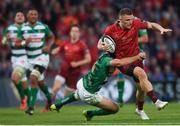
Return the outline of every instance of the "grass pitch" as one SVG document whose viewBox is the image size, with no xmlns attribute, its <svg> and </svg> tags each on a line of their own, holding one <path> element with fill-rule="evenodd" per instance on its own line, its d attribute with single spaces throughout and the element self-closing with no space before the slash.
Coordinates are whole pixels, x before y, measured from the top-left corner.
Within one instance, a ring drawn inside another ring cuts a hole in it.
<svg viewBox="0 0 180 126">
<path fill-rule="evenodd" d="M 135 105 L 133 104 L 126 104 L 121 108 L 120 109 L 118 113 L 113 115 L 107 116 L 95 117 L 89 122 L 85 121 L 82 112 L 85 109 L 94 109 L 96 108 L 88 105 L 74 106 L 71 105 L 65 106 L 61 109 L 59 113 L 55 112 L 41 113 L 42 108 L 41 107 L 37 107 L 33 116 L 30 116 L 21 111 L 17 108 L 0 108 L 0 125 L 7 125 L 5 124 L 14 125 L 22 125 L 20 124 L 29 125 L 35 124 L 38 125 L 68 125 L 66 124 L 73 125 L 104 125 L 153 125 L 157 124 L 161 125 L 165 124 L 166 125 L 180 124 L 180 104 L 176 103 L 169 103 L 167 107 L 164 110 L 158 111 L 153 104 L 145 104 L 144 108 L 146 112 L 150 118 L 150 120 L 143 121 L 134 113 L 135 109 Z"/>
</svg>

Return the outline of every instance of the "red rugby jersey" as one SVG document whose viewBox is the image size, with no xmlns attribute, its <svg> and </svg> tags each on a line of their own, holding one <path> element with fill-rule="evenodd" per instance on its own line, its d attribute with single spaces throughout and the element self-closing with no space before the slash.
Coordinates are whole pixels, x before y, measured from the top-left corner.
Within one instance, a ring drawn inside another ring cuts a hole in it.
<svg viewBox="0 0 180 126">
<path fill-rule="evenodd" d="M 85 43 L 85 42 L 79 40 L 79 41 L 75 43 L 71 43 L 70 41 L 66 41 L 62 42 L 62 44 L 60 46 L 60 54 L 61 52 L 64 56 L 64 59 L 65 61 L 70 63 L 70 62 L 74 61 L 78 61 L 83 59 L 85 54 L 85 51 L 88 49 L 86 44 Z"/>
<path fill-rule="evenodd" d="M 133 56 L 137 55 L 140 51 L 138 45 L 138 33 L 139 29 L 147 29 L 147 22 L 142 21 L 138 19 L 134 19 L 133 22 L 131 29 L 127 30 L 126 29 L 122 29 L 117 22 L 109 26 L 105 29 L 104 35 L 110 35 L 108 36 L 112 37 L 116 44 L 115 57 L 119 59 L 126 57 Z"/>
</svg>

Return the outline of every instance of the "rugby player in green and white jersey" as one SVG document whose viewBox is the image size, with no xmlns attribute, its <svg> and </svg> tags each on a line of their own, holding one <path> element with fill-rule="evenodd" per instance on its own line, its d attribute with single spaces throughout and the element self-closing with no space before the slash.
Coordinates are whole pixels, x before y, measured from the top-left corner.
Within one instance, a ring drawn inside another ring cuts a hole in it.
<svg viewBox="0 0 180 126">
<path fill-rule="evenodd" d="M 46 97 L 48 101 L 47 109 L 50 107 L 51 103 L 51 94 L 49 93 L 47 85 L 45 85 L 44 77 L 44 73 L 48 66 L 49 62 L 49 53 L 52 43 L 53 45 L 54 40 L 54 36 L 50 29 L 49 30 L 48 26 L 40 22 L 38 22 L 38 14 L 37 10 L 33 9 L 32 9 L 28 11 L 27 16 L 27 23 L 22 27 L 20 37 L 21 39 L 26 41 L 26 49 L 28 58 L 29 68 L 31 71 L 30 77 L 31 83 L 31 98 L 29 103 L 28 108 L 26 111 L 27 114 L 32 115 L 33 115 L 34 111 L 34 107 L 36 100 L 38 89 L 38 87 L 42 90 Z"/>
<path fill-rule="evenodd" d="M 133 62 L 137 60 L 142 60 L 146 57 L 145 53 L 139 53 L 138 55 L 121 59 L 113 59 L 109 53 L 105 53 L 98 59 L 92 68 L 87 75 L 86 75 L 77 82 L 77 90 L 64 98 L 60 100 L 55 104 L 52 104 L 50 108 L 52 110 L 54 110 L 59 111 L 59 110 L 62 106 L 66 104 L 74 101 L 81 100 L 91 105 L 99 107 L 98 109 L 94 110 L 83 111 L 83 113 L 87 121 L 89 121 L 91 120 L 93 116 L 100 116 L 112 114 L 117 113 L 119 108 L 118 104 L 117 104 L 111 100 L 104 97 L 98 94 L 98 92 L 101 88 L 106 82 L 108 78 L 114 71 L 116 66 L 119 67 Z"/>
<path fill-rule="evenodd" d="M 18 47 L 15 46 L 15 43 L 17 39 L 17 35 L 18 35 L 23 24 L 25 20 L 24 14 L 21 12 L 17 12 L 15 16 L 14 21 L 15 23 L 10 25 L 4 30 L 3 35 L 2 44 L 5 45 L 9 45 L 11 49 L 11 61 L 13 69 L 13 71 L 11 77 L 11 78 L 17 89 L 19 93 L 21 100 L 21 102 L 20 109 L 23 110 L 27 107 L 27 100 L 28 92 L 29 92 L 27 83 L 26 70 L 28 66 L 27 59 L 26 51 L 25 49 L 25 45 L 23 44 Z"/>
</svg>

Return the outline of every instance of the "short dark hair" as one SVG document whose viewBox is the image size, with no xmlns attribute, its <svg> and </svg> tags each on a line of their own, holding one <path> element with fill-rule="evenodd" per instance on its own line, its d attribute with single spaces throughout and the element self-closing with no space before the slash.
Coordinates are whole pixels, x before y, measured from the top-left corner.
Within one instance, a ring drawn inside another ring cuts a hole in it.
<svg viewBox="0 0 180 126">
<path fill-rule="evenodd" d="M 27 14 L 31 11 L 37 11 L 38 14 L 38 9 L 36 7 L 32 6 L 31 6 L 26 10 L 26 14 Z"/>
<path fill-rule="evenodd" d="M 80 31 L 80 25 L 78 24 L 72 24 L 70 28 L 71 30 L 74 26 L 75 27 L 79 28 Z"/>
<path fill-rule="evenodd" d="M 30 11 L 30 10 L 34 10 L 38 11 L 38 7 L 37 9 L 35 6 L 31 6 L 27 9 Z"/>
<path fill-rule="evenodd" d="M 124 8 L 120 10 L 119 15 L 119 16 L 128 15 L 132 15 L 133 13 L 131 9 L 129 8 Z"/>
</svg>

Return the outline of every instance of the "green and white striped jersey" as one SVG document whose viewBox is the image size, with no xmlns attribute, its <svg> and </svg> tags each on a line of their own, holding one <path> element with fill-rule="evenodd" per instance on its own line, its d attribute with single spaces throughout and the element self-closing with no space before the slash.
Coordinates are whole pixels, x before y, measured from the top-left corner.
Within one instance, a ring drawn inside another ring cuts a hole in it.
<svg viewBox="0 0 180 126">
<path fill-rule="evenodd" d="M 20 38 L 25 39 L 25 40 L 29 38 L 33 39 L 32 40 L 27 46 L 26 44 L 26 49 L 28 58 L 32 58 L 31 59 L 35 58 L 40 55 L 43 54 L 42 50 L 45 46 L 46 38 L 52 35 L 52 33 L 48 26 L 40 22 L 38 22 L 33 26 L 32 26 L 28 23 L 24 24 L 21 30 Z"/>
<path fill-rule="evenodd" d="M 25 46 L 17 47 L 15 47 L 15 41 L 16 41 L 19 34 L 21 30 L 22 26 L 19 26 L 15 24 L 11 24 L 13 25 L 9 25 L 3 32 L 3 44 L 9 44 L 11 48 L 11 55 L 17 57 L 23 56 L 27 54 L 26 53 Z M 7 35 L 9 35 L 9 42 L 7 39 Z"/>
</svg>

